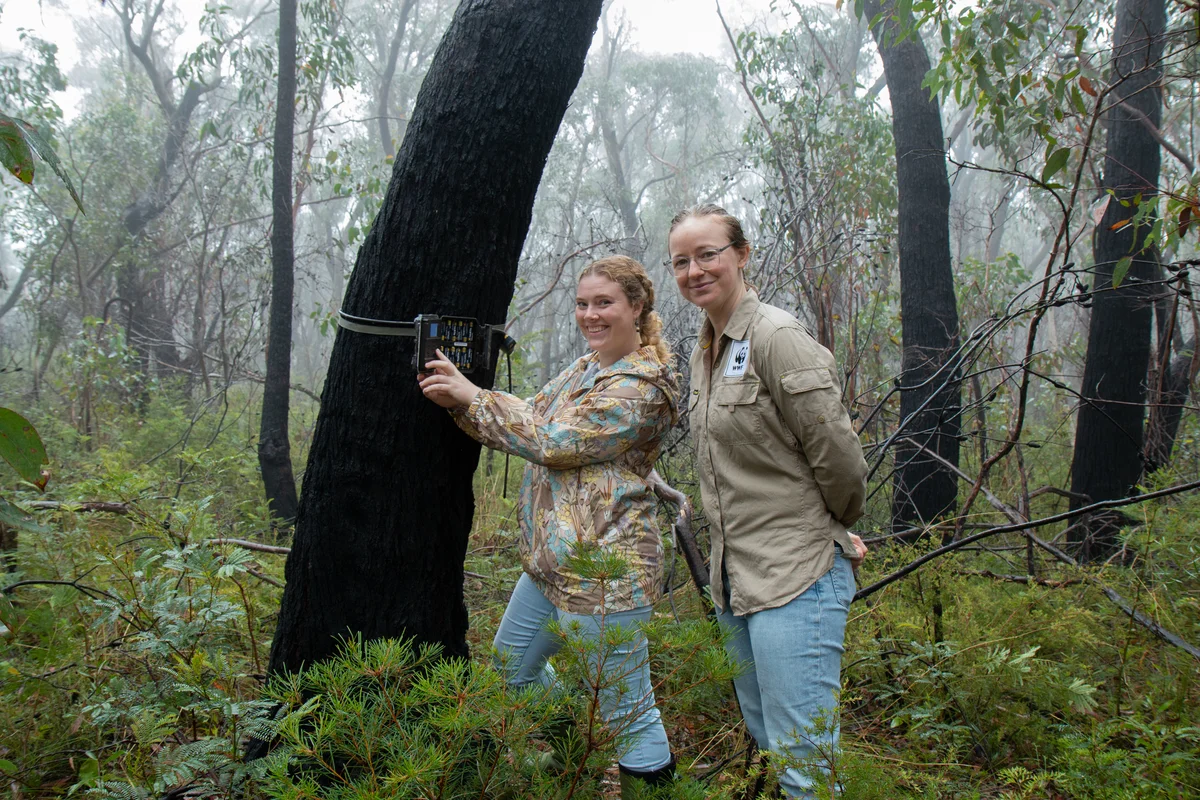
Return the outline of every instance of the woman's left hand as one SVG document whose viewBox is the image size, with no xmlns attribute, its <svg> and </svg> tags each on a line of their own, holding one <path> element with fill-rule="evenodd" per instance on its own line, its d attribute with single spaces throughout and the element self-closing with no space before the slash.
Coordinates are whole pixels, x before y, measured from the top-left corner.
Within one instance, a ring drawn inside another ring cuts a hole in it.
<svg viewBox="0 0 1200 800">
<path fill-rule="evenodd" d="M 865 558 L 868 552 L 868 548 L 864 541 L 857 535 L 853 533 L 848 533 L 855 549 L 855 554 L 850 557 L 851 564 L 853 569 L 857 570 Z"/>
<path fill-rule="evenodd" d="M 435 350 L 437 358 L 425 364 L 427 372 L 419 373 L 417 377 L 423 394 L 441 407 L 451 409 L 470 406 L 480 391 L 478 387 L 465 377 L 440 350 Z"/>
</svg>

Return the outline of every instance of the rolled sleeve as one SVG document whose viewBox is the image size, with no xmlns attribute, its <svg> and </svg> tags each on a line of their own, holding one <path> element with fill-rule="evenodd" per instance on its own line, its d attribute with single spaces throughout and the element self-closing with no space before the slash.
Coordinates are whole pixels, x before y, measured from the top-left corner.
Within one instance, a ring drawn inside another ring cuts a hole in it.
<svg viewBox="0 0 1200 800">
<path fill-rule="evenodd" d="M 550 417 L 539 414 L 534 405 L 504 392 L 482 390 L 468 409 L 454 418 L 465 432 L 487 446 L 553 469 L 569 469 L 611 460 L 620 454 L 661 434 L 662 421 L 669 419 L 667 396 L 658 387 L 648 384 L 643 387 L 635 386 L 636 379 L 620 376 L 596 385 L 579 403 L 558 407 Z"/>
<path fill-rule="evenodd" d="M 867 467 L 858 436 L 842 403 L 833 356 L 799 328 L 785 327 L 774 331 L 764 349 L 764 363 L 755 367 L 766 384 L 788 428 L 797 439 L 829 511 L 843 525 L 849 526 L 862 516 L 865 504 Z"/>
</svg>

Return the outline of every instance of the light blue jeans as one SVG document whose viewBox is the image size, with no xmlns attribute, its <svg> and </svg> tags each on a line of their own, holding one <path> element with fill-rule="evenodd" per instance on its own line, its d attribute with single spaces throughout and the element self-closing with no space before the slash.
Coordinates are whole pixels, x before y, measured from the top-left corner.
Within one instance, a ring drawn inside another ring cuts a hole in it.
<svg viewBox="0 0 1200 800">
<path fill-rule="evenodd" d="M 851 563 L 838 550 L 833 567 L 800 595 L 782 606 L 737 617 L 727 608 L 717 618 L 732 633 L 728 646 L 732 655 L 749 670 L 733 682 L 747 727 L 759 746 L 795 760 L 813 758 L 828 763 L 839 740 L 836 714 L 847 613 L 856 588 Z M 790 797 L 812 798 L 812 780 L 793 767 L 780 774 L 780 785 Z M 728 599 L 728 576 L 723 578 Z"/>
<path fill-rule="evenodd" d="M 558 610 L 548 601 L 529 577 L 523 574 L 516 585 L 494 639 L 498 666 L 511 686 L 521 687 L 536 683 L 550 690 L 559 686 L 554 671 L 548 661 L 562 646 L 562 638 L 546 629 L 549 623 L 556 619 L 564 630 L 574 629 L 576 622 L 580 634 L 591 647 L 588 655 L 591 674 L 602 673 L 603 688 L 600 694 L 600 715 L 610 729 L 618 732 L 618 761 L 627 769 L 639 772 L 652 771 L 667 765 L 671 759 L 669 744 L 656 704 L 650 675 L 648 642 L 640 630 L 631 638 L 612 648 L 603 645 L 606 626 L 636 626 L 650 619 L 652 610 L 649 606 L 625 611 L 594 615 L 572 614 Z"/>
</svg>

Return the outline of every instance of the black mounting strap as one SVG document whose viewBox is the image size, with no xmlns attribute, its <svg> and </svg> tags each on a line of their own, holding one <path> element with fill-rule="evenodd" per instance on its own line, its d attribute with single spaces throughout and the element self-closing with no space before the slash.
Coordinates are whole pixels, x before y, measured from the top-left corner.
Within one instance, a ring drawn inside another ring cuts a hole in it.
<svg viewBox="0 0 1200 800">
<path fill-rule="evenodd" d="M 338 316 L 338 326 L 357 332 L 376 335 L 416 337 L 417 333 L 417 324 L 413 321 L 405 321 L 383 320 L 354 316 L 339 309 Z"/>
</svg>

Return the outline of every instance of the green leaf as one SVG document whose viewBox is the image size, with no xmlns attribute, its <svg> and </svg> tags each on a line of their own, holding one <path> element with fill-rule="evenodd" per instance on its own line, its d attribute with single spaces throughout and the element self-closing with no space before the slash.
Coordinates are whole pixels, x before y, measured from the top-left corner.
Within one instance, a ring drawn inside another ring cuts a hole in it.
<svg viewBox="0 0 1200 800">
<path fill-rule="evenodd" d="M 15 774 L 18 771 L 16 765 L 12 762 L 4 759 L 0 759 L 0 771 L 11 774 Z"/>
<path fill-rule="evenodd" d="M 993 63 L 1000 78 L 1006 78 L 1006 48 L 1005 43 L 999 42 L 992 47 L 990 55 Z"/>
<path fill-rule="evenodd" d="M 326 161 L 331 164 L 337 160 L 339 153 L 335 150 L 330 150 L 326 155 Z"/>
<path fill-rule="evenodd" d="M 46 480 L 41 471 L 42 465 L 48 463 L 45 447 L 32 424 L 21 415 L 9 409 L 0 407 L 0 456 L 9 462 L 18 473 L 22 479 L 37 486 L 41 489 L 45 488 Z"/>
<path fill-rule="evenodd" d="M 1041 177 L 1041 182 L 1045 184 L 1049 183 L 1050 179 L 1061 170 L 1066 164 L 1070 155 L 1070 148 L 1060 148 L 1050 154 L 1043 169 Z"/>
<path fill-rule="evenodd" d="M 1132 260 L 1131 256 L 1125 256 L 1120 259 L 1114 268 L 1112 278 L 1112 285 L 1114 289 L 1119 287 L 1126 276 L 1131 266 Z"/>
<path fill-rule="evenodd" d="M 19 180 L 26 184 L 32 184 L 35 171 L 35 164 L 32 151 L 24 136 L 23 130 L 14 119 L 0 113 L 0 162 Z"/>
<path fill-rule="evenodd" d="M 68 174 L 63 167 L 50 143 L 39 134 L 35 127 L 24 121 L 0 113 L 0 159 L 11 172 L 26 184 L 32 184 L 34 173 L 34 164 L 30 150 L 46 162 L 64 183 L 81 212 L 85 213 L 83 204 Z"/>
<path fill-rule="evenodd" d="M 11 527 L 39 534 L 49 533 L 50 529 L 37 523 L 26 511 L 0 496 L 0 522 Z M 0 770 L 4 765 L 0 763 Z"/>
<path fill-rule="evenodd" d="M 98 761 L 95 757 L 89 757 L 81 763 L 79 770 L 79 782 L 89 787 L 95 787 L 99 784 L 100 772 L 100 767 Z"/>
</svg>

